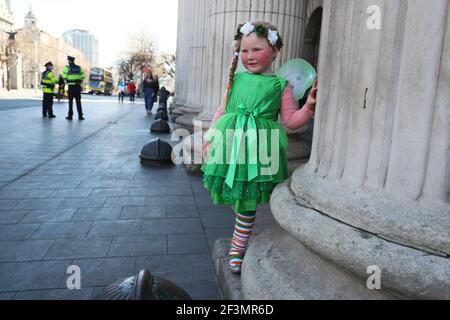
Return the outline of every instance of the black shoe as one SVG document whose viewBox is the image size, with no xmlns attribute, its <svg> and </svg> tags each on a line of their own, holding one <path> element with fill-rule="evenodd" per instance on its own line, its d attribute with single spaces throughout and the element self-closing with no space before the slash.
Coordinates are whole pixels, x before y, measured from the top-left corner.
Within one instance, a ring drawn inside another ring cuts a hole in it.
<svg viewBox="0 0 450 320">
<path fill-rule="evenodd" d="M 55 118 L 57 117 L 53 115 L 51 115 L 47 117 L 51 118 Z"/>
<path fill-rule="evenodd" d="M 67 119 L 65 120 L 70 120 L 70 121 L 74 119 L 70 116 L 69 116 L 65 118 Z"/>
<path fill-rule="evenodd" d="M 47 115 L 43 115 L 43 118 L 47 118 Z"/>
<path fill-rule="evenodd" d="M 86 119 L 83 117 L 79 117 L 79 121 L 82 121 Z"/>
</svg>

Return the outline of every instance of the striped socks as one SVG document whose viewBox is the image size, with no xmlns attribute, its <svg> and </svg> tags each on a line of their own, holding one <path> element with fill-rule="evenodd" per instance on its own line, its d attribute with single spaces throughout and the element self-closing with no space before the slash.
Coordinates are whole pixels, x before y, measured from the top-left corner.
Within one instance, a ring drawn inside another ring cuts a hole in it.
<svg viewBox="0 0 450 320">
<path fill-rule="evenodd" d="M 232 242 L 231 250 L 229 255 L 230 259 L 230 268 L 233 273 L 240 273 L 241 268 L 243 261 L 244 256 L 246 252 L 248 243 L 252 232 L 252 228 L 254 227 L 256 218 L 256 212 L 248 212 L 244 213 L 236 213 L 236 222 Z"/>
</svg>

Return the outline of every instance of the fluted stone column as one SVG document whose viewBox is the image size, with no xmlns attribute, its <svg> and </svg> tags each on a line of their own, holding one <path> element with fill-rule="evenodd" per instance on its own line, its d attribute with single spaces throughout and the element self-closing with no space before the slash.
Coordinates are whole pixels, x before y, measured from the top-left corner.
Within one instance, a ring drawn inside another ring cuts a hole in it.
<svg viewBox="0 0 450 320">
<path fill-rule="evenodd" d="M 187 94 L 186 92 L 187 100 L 183 107 L 181 107 L 179 111 L 184 114 L 176 120 L 177 127 L 183 127 L 193 131 L 193 126 L 192 119 L 203 110 L 203 105 L 201 96 L 204 95 L 204 89 L 207 85 L 205 79 L 206 69 L 205 58 L 206 54 L 207 38 L 206 17 L 208 0 L 191 0 L 189 6 L 190 16 L 195 17 L 189 21 L 189 33 L 188 56 L 189 54 L 187 80 L 189 84 Z"/>
<path fill-rule="evenodd" d="M 227 1 L 212 0 L 210 4 L 208 19 L 209 39 L 207 53 L 207 80 L 208 86 L 206 92 L 205 108 L 197 119 L 205 122 L 203 127 L 208 128 L 213 117 L 222 100 L 228 75 L 228 69 L 234 54 L 233 38 L 238 24 L 250 21 L 264 20 L 272 23 L 278 27 L 285 40 L 285 46 L 274 65 L 276 69 L 289 59 L 300 57 L 302 51 L 303 41 L 302 37 L 305 27 L 304 13 L 306 9 L 306 1 L 300 0 L 230 0 Z"/>
<path fill-rule="evenodd" d="M 188 7 L 190 2 L 189 0 L 178 0 L 178 22 L 177 35 L 176 70 L 175 93 L 175 97 L 174 102 L 171 107 L 173 114 L 180 114 L 176 111 L 185 104 L 187 100 L 187 89 L 189 84 L 188 77 L 188 64 L 189 56 L 188 45 L 189 41 L 188 37 L 189 31 L 188 27 L 189 15 Z"/>
<path fill-rule="evenodd" d="M 278 187 L 272 195 L 271 206 L 274 217 L 282 228 L 274 228 L 255 238 L 244 263 L 242 277 L 243 294 L 246 299 L 287 298 L 295 299 L 316 298 L 344 299 L 349 298 L 425 298 L 450 299 L 450 90 L 450 37 L 449 0 L 421 1 L 356 0 L 340 1 L 324 0 L 318 107 L 312 155 L 308 164 L 296 170 L 291 182 Z M 369 30 L 366 23 L 369 16 L 366 12 L 369 5 L 378 5 L 382 16 L 382 30 Z M 381 269 L 381 290 L 368 290 L 366 285 L 370 265 Z"/>
</svg>

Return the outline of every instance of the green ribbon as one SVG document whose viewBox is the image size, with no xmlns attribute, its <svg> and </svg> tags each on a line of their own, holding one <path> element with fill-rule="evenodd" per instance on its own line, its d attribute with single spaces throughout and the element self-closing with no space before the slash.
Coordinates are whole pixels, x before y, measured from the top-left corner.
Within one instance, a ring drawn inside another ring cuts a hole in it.
<svg viewBox="0 0 450 320">
<path fill-rule="evenodd" d="M 239 157 L 239 153 L 243 140 L 243 133 L 246 137 L 246 146 L 245 150 L 247 151 L 247 147 L 250 147 L 250 151 L 256 151 L 254 152 L 249 152 L 249 157 L 247 167 L 248 181 L 253 181 L 258 175 L 257 155 L 259 150 L 258 146 L 257 129 L 255 118 L 259 115 L 248 110 L 244 104 L 240 104 L 238 107 L 237 117 L 234 135 L 233 139 L 232 150 L 229 168 L 225 180 L 226 184 L 231 188 L 233 188 Z"/>
</svg>

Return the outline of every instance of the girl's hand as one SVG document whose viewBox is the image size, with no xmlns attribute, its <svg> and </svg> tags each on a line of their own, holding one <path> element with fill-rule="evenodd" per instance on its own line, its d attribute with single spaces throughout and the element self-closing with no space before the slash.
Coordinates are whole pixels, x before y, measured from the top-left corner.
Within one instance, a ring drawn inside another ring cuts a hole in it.
<svg viewBox="0 0 450 320">
<path fill-rule="evenodd" d="M 314 83 L 307 100 L 306 104 L 309 110 L 310 110 L 313 112 L 315 112 L 316 102 L 317 104 L 317 98 L 318 84 L 317 79 Z"/>
</svg>

